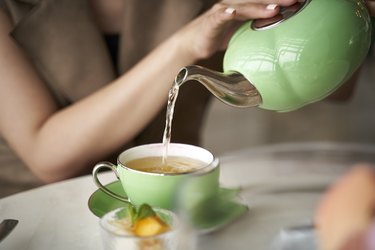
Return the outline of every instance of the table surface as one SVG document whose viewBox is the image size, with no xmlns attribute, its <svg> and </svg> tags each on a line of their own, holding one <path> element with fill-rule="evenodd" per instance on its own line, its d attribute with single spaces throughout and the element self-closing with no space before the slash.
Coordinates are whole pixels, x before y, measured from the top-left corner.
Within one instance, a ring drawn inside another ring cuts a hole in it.
<svg viewBox="0 0 375 250">
<path fill-rule="evenodd" d="M 249 211 L 240 218 L 218 231 L 205 235 L 199 236 L 197 241 L 198 249 L 271 249 L 272 243 L 282 229 L 291 226 L 308 224 L 312 220 L 315 208 L 324 190 L 347 169 L 355 163 L 364 161 L 375 162 L 375 145 L 322 143 L 298 143 L 280 144 L 255 148 L 249 148 L 221 155 L 221 185 L 225 187 L 241 187 L 240 200 L 249 206 Z M 0 220 L 10 218 L 19 220 L 19 224 L 14 230 L 0 245 L 0 249 L 13 250 L 28 249 L 32 250 L 87 249 L 103 249 L 99 232 L 98 218 L 92 214 L 88 208 L 88 200 L 91 194 L 97 189 L 92 180 L 91 176 L 85 176 L 48 185 L 35 189 L 0 199 Z M 105 183 L 115 180 L 113 173 L 102 173 L 101 180 Z"/>
</svg>

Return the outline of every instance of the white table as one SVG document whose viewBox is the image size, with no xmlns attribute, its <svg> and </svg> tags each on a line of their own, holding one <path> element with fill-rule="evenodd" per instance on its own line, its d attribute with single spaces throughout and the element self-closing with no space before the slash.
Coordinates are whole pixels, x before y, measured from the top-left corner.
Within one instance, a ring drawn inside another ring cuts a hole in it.
<svg viewBox="0 0 375 250">
<path fill-rule="evenodd" d="M 221 230 L 208 235 L 200 236 L 198 240 L 198 249 L 270 249 L 271 243 L 281 229 L 289 226 L 305 224 L 311 221 L 315 207 L 322 193 L 329 184 L 354 163 L 362 161 L 368 161 L 375 162 L 375 145 L 316 143 L 301 143 L 297 144 L 283 144 L 254 148 L 250 148 L 226 154 L 220 157 L 222 163 L 221 182 L 224 187 L 242 187 L 241 195 L 243 202 L 249 206 L 249 212 L 236 221 Z M 93 250 L 102 248 L 98 224 L 98 218 L 91 213 L 87 206 L 88 198 L 98 188 L 93 184 L 91 176 L 85 176 L 45 186 L 0 199 L 0 220 L 7 218 L 19 219 L 19 224 L 15 229 L 0 245 L 0 249 L 9 250 L 17 250 L 28 249 L 32 250 L 87 249 Z M 104 182 L 110 182 L 114 180 L 114 175 L 110 173 L 103 173 L 100 179 Z"/>
</svg>

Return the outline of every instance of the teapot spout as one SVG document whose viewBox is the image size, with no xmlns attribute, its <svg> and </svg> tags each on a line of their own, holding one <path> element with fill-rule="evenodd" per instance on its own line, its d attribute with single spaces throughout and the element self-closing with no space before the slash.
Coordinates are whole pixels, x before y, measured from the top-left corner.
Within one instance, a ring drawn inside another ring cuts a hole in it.
<svg viewBox="0 0 375 250">
<path fill-rule="evenodd" d="M 196 80 L 202 84 L 216 97 L 223 102 L 234 107 L 254 107 L 260 105 L 262 101 L 260 94 L 257 90 L 254 85 L 249 82 L 243 75 L 237 72 L 224 73 L 218 72 L 196 65 L 190 65 L 192 66 L 187 66 L 181 69 L 175 79 L 176 84 L 180 86 L 187 81 L 192 80 Z"/>
</svg>

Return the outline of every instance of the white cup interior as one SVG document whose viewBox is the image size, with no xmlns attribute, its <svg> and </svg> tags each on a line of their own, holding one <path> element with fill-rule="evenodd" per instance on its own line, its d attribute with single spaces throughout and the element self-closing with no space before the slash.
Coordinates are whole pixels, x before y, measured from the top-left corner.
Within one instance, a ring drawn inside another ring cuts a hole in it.
<svg viewBox="0 0 375 250">
<path fill-rule="evenodd" d="M 186 144 L 170 143 L 168 151 L 168 156 L 177 156 L 186 157 L 199 160 L 206 163 L 209 165 L 214 159 L 213 154 L 207 150 L 200 147 Z M 118 162 L 122 165 L 126 165 L 126 162 L 136 159 L 155 156 L 162 156 L 164 152 L 164 146 L 161 142 L 156 144 L 148 144 L 135 147 L 129 149 L 121 153 L 118 158 Z"/>
</svg>

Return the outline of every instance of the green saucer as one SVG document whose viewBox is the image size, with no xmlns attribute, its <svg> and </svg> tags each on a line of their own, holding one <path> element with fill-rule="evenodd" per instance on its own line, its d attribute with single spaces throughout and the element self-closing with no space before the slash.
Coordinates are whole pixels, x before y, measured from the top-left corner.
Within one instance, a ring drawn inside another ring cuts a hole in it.
<svg viewBox="0 0 375 250">
<path fill-rule="evenodd" d="M 88 202 L 88 206 L 91 212 L 95 215 L 99 217 L 101 217 L 108 212 L 117 208 L 122 207 L 124 206 L 125 202 L 120 201 L 106 194 L 102 191 L 98 189 L 91 195 Z M 120 181 L 115 181 L 111 183 L 106 185 L 105 185 L 108 189 L 120 195 L 124 196 L 125 192 L 122 187 Z"/>
<path fill-rule="evenodd" d="M 249 210 L 247 206 L 234 200 L 238 196 L 239 189 L 222 188 L 222 186 L 219 191 L 219 195 L 212 200 L 206 202 L 201 206 L 209 209 L 200 209 L 194 215 L 193 223 L 195 228 L 201 233 L 207 233 L 215 231 L 227 225 Z M 125 203 L 109 196 L 99 189 L 98 188 L 90 197 L 88 201 L 88 206 L 91 212 L 96 216 L 101 217 L 108 212 L 117 208 L 123 207 Z M 106 185 L 109 190 L 121 195 L 126 195 L 119 180 Z"/>
</svg>

